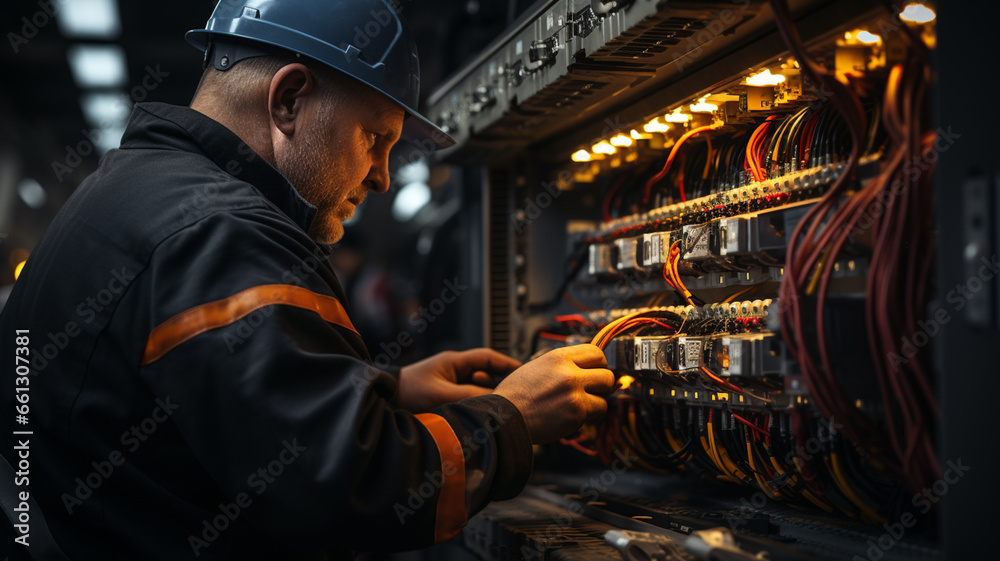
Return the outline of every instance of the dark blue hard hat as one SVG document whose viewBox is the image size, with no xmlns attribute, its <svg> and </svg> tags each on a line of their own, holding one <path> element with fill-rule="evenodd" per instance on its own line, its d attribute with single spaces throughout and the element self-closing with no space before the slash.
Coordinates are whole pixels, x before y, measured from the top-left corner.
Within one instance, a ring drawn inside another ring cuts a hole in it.
<svg viewBox="0 0 1000 561">
<path fill-rule="evenodd" d="M 384 0 L 221 0 L 203 30 L 190 30 L 185 37 L 190 43 L 202 50 L 219 70 L 226 70 L 241 59 L 276 52 L 275 47 L 314 59 L 356 79 L 382 93 L 400 105 L 408 115 L 404 122 L 403 138 L 425 146 L 429 139 L 433 144 L 431 149 L 451 146 L 456 142 L 433 123 L 418 113 L 419 65 L 416 46 L 392 3 Z"/>
</svg>

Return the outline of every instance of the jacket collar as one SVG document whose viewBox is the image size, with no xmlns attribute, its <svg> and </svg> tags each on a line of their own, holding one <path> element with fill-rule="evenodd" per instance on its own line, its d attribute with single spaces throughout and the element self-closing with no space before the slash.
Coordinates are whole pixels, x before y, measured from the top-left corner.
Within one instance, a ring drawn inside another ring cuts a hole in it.
<svg viewBox="0 0 1000 561">
<path fill-rule="evenodd" d="M 233 132 L 213 119 L 191 108 L 154 102 L 136 104 L 122 139 L 121 149 L 173 149 L 203 154 L 211 160 L 221 169 L 234 177 L 252 185 L 306 232 L 318 209 L 305 201 L 291 183 L 277 170 L 257 154 Z"/>
</svg>

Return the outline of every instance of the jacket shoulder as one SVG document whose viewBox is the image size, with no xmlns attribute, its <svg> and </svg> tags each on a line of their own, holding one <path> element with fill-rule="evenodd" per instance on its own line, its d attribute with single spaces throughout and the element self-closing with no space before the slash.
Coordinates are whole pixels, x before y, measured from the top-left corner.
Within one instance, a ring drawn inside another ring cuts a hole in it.
<svg viewBox="0 0 1000 561">
<path fill-rule="evenodd" d="M 130 244 L 141 253 L 147 253 L 163 240 L 211 215 L 230 212 L 257 213 L 278 221 L 291 222 L 252 185 L 233 176 L 202 155 L 176 150 L 130 149 L 112 151 L 103 158 L 97 171 L 85 180 L 67 203 L 68 221 L 84 226 L 92 233 L 113 243 Z M 234 161 L 231 165 L 235 168 L 240 162 Z"/>
</svg>

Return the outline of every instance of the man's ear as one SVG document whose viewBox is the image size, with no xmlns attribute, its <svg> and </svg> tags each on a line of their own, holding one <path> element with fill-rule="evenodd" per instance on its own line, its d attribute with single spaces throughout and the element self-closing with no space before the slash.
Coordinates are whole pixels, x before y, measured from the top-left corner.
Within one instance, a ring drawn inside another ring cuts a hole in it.
<svg viewBox="0 0 1000 561">
<path fill-rule="evenodd" d="M 292 136 L 295 131 L 297 119 L 302 115 L 305 98 L 315 90 L 315 82 L 312 74 L 306 66 L 300 63 L 291 63 L 278 70 L 271 79 L 268 94 L 268 107 L 269 117 L 273 126 L 286 136 Z"/>
</svg>

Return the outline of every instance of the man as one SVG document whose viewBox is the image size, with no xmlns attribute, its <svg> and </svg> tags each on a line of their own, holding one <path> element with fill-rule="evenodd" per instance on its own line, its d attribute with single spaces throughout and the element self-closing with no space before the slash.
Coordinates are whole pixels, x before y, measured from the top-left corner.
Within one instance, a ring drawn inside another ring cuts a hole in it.
<svg viewBox="0 0 1000 561">
<path fill-rule="evenodd" d="M 30 257 L 0 319 L 3 361 L 31 351 L 30 410 L 26 426 L 5 419 L 3 456 L 16 466 L 15 448 L 30 448 L 30 491 L 38 509 L 32 513 L 33 544 L 40 544 L 43 525 L 71 559 L 315 559 L 348 557 L 357 550 L 418 548 L 451 538 L 488 501 L 516 496 L 531 471 L 531 444 L 552 441 L 603 415 L 614 380 L 599 349 L 585 345 L 554 351 L 525 366 L 490 349 L 445 353 L 397 370 L 376 370 L 343 305 L 343 291 L 321 256 L 369 191 L 384 193 L 389 187 L 388 153 L 405 130 L 444 145 L 450 140 L 415 113 L 415 53 L 393 10 L 383 2 L 283 1 L 219 4 L 206 31 L 191 34 L 210 62 L 190 108 L 153 104 L 137 105 L 118 150 L 110 152 L 64 207 Z M 353 45 L 355 27 L 376 16 L 388 26 L 363 46 Z M 3 408 L 9 412 L 17 403 L 5 377 Z M 25 441 L 10 442 L 12 430 L 31 430 Z M 487 380 L 510 373 L 491 391 Z M 27 330 L 30 341 L 15 338 L 16 330 Z"/>
</svg>

